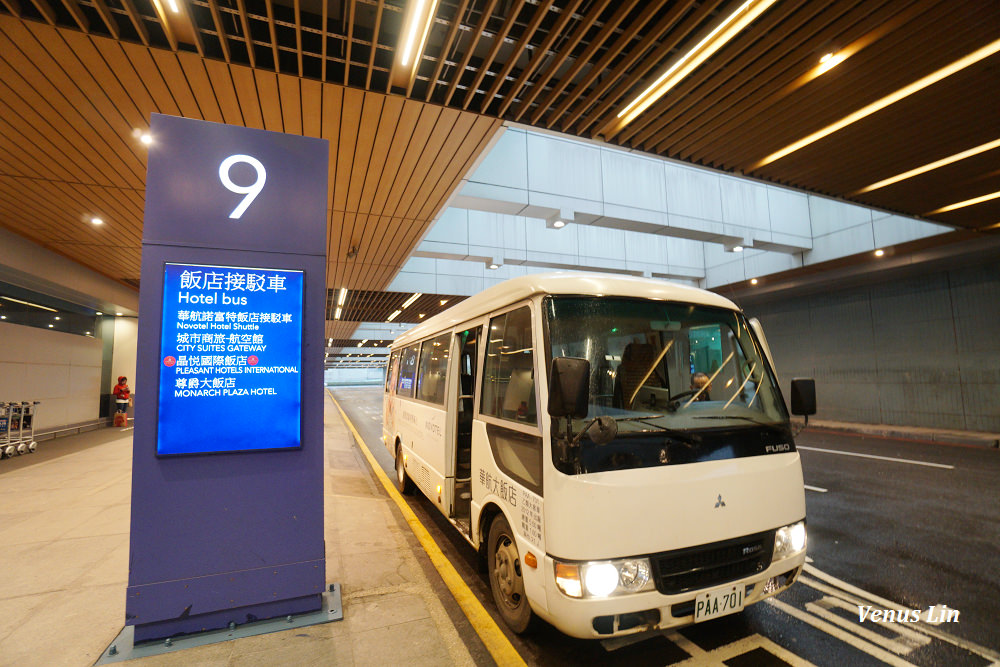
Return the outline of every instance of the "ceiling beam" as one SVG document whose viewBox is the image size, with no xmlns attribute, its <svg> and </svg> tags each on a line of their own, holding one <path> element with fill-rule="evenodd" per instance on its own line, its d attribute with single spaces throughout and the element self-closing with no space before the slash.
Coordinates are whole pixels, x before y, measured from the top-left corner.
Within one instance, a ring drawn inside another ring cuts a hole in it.
<svg viewBox="0 0 1000 667">
<path fill-rule="evenodd" d="M 564 35 L 567 25 L 574 17 L 583 0 L 572 0 L 571 4 L 563 11 L 548 33 L 544 41 L 534 50 L 527 66 L 522 70 L 504 98 L 496 115 L 503 117 L 510 106 L 515 100 L 528 79 L 548 56 L 556 41 Z M 490 99 L 486 99 L 481 112 L 486 113 Z M 497 90 L 502 82 L 502 77 L 495 86 Z M 487 97 L 492 98 L 493 94 Z M 527 40 L 523 41 L 527 45 Z"/>
<path fill-rule="evenodd" d="M 425 95 L 425 100 L 429 102 L 438 83 L 442 69 L 446 62 L 453 43 L 462 23 L 462 19 L 468 6 L 469 0 L 460 0 L 460 2 L 450 26 L 446 39 L 443 43 L 438 56 L 433 75 L 428 83 Z M 417 77 L 413 77 L 410 81 L 407 95 L 411 95 L 412 87 Z"/>
<path fill-rule="evenodd" d="M 558 50 L 553 60 L 537 80 L 531 82 L 531 88 L 522 99 L 518 107 L 513 113 L 513 120 L 520 121 L 530 108 L 535 99 L 541 94 L 547 84 L 560 69 L 572 52 L 595 23 L 612 0 L 597 0 L 584 17 L 577 24 L 568 38 L 562 43 L 558 45 Z"/>
<path fill-rule="evenodd" d="M 456 89 L 462 78 L 478 43 L 492 15 L 497 0 L 487 0 L 487 3 L 481 14 L 480 20 L 476 27 L 474 32 L 470 35 L 470 43 L 465 46 L 465 54 L 460 64 L 456 69 L 452 76 L 444 102 L 445 105 L 449 105 Z"/>
</svg>

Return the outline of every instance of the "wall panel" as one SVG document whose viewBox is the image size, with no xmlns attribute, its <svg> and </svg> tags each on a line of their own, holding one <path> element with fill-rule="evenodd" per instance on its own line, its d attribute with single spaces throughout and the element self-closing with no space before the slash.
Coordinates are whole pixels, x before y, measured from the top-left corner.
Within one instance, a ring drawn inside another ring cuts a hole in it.
<svg viewBox="0 0 1000 667">
<path fill-rule="evenodd" d="M 1000 266 L 984 264 L 858 288 L 843 289 L 778 301 L 742 304 L 748 315 L 759 317 L 764 325 L 786 397 L 791 377 L 803 376 L 817 378 L 818 419 L 1000 432 L 1000 344 L 995 333 L 1000 327 Z"/>
</svg>

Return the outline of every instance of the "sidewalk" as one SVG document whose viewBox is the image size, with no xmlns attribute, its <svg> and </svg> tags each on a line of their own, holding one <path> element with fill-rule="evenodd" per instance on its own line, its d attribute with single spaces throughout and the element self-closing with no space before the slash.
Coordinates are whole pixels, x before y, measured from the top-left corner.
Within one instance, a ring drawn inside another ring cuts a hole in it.
<svg viewBox="0 0 1000 667">
<path fill-rule="evenodd" d="M 91 666 L 123 626 L 127 583 L 132 441 L 132 430 L 106 429 L 41 443 L 39 453 L 0 462 L 0 626 L 0 662 L 1 666 L 50 665 Z M 377 665 L 404 662 L 411 665 L 465 665 L 492 662 L 391 501 L 375 481 L 335 407 L 325 401 L 327 581 L 341 584 L 344 620 L 185 650 L 126 663 L 148 665 Z"/>
<path fill-rule="evenodd" d="M 922 427 L 900 426 L 894 425 L 853 423 L 810 419 L 807 430 L 844 432 L 861 435 L 948 444 L 957 444 L 996 448 L 1000 447 L 1000 433 L 993 433 Z M 795 418 L 792 423 L 801 426 L 801 419 Z"/>
</svg>

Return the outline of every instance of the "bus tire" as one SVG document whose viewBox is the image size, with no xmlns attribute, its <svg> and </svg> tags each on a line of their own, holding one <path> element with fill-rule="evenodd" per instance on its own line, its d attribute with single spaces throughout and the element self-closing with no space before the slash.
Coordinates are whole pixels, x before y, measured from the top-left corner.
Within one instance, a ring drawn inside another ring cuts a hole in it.
<svg viewBox="0 0 1000 667">
<path fill-rule="evenodd" d="M 495 604 L 504 621 L 512 631 L 518 634 L 524 633 L 532 623 L 533 614 L 524 590 L 524 584 L 521 569 L 521 563 L 513 533 L 504 515 L 498 515 L 490 525 L 487 553 L 490 585 Z"/>
<path fill-rule="evenodd" d="M 412 495 L 414 489 L 414 485 L 405 470 L 402 449 L 401 445 L 397 445 L 395 459 L 396 487 L 401 494 Z"/>
</svg>

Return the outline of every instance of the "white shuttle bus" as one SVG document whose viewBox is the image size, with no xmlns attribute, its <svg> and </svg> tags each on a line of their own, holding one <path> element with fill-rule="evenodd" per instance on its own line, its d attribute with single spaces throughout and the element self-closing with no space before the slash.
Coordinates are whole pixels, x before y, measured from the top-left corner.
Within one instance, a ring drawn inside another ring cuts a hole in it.
<svg viewBox="0 0 1000 667">
<path fill-rule="evenodd" d="M 383 439 L 395 462 L 398 486 L 406 493 L 418 487 L 483 556 L 498 612 L 515 632 L 524 631 L 536 615 L 575 638 L 600 638 L 700 622 L 739 611 L 790 586 L 804 566 L 806 539 L 803 477 L 786 410 L 760 327 L 727 299 L 706 291 L 655 280 L 576 273 L 527 275 L 489 288 L 406 332 L 393 342 L 385 386 Z M 815 413 L 814 384 L 804 378 L 792 382 L 793 413 Z"/>
</svg>

